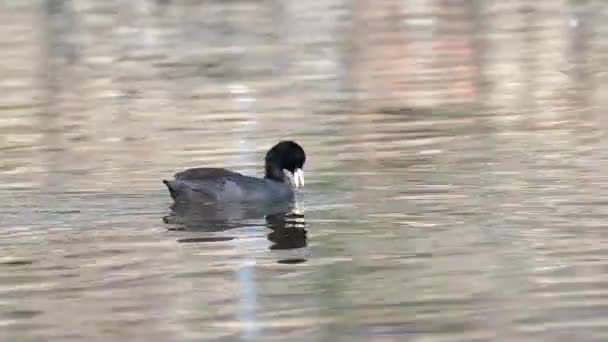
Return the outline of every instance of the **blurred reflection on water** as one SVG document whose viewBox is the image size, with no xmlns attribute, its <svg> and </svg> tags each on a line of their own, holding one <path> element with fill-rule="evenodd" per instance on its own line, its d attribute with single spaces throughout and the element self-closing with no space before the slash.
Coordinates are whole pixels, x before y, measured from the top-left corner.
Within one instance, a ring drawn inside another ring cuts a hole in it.
<svg viewBox="0 0 608 342">
<path fill-rule="evenodd" d="M 602 1 L 519 1 L 389 2 L 324 0 L 319 2 L 273 1 L 92 1 L 0 1 L 0 75 L 0 152 L 0 339 L 8 341 L 71 340 L 185 341 L 223 339 L 326 341 L 340 338 L 365 341 L 606 340 L 608 233 L 608 158 L 604 112 L 606 39 L 608 5 Z M 287 208 L 170 209 L 170 199 L 160 180 L 188 166 L 221 166 L 260 176 L 264 153 L 277 139 L 294 138 L 307 150 L 307 186 L 299 196 L 300 215 Z"/>
</svg>

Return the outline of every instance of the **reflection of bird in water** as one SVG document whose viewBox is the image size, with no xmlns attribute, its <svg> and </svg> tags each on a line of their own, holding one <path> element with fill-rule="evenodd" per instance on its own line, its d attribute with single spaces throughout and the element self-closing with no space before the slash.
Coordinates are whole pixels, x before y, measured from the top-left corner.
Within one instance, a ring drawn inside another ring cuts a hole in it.
<svg viewBox="0 0 608 342">
<path fill-rule="evenodd" d="M 178 225 L 177 230 L 191 230 L 211 232 L 222 231 L 230 229 L 259 224 L 251 220 L 261 220 L 267 215 L 286 213 L 291 211 L 291 205 L 288 203 L 282 203 L 263 205 L 258 204 L 254 205 L 247 205 L 243 203 L 231 203 L 217 204 L 213 203 L 199 204 L 176 202 L 171 207 L 171 212 L 166 216 L 162 218 L 165 223 Z"/>
<path fill-rule="evenodd" d="M 269 241 L 273 242 L 273 245 L 269 248 L 274 250 L 285 249 L 293 249 L 306 247 L 307 243 L 307 232 L 305 228 L 306 225 L 303 214 L 295 211 L 287 213 L 271 214 L 266 216 L 267 225 L 272 231 L 267 236 Z"/>
<path fill-rule="evenodd" d="M 233 203 L 196 205 L 181 203 L 174 203 L 171 207 L 171 212 L 163 218 L 163 222 L 177 226 L 169 229 L 176 230 L 210 232 L 219 232 L 242 227 L 260 225 L 259 219 L 265 218 L 266 226 L 272 230 L 267 236 L 268 240 L 272 243 L 270 250 L 282 250 L 302 248 L 307 246 L 307 234 L 303 213 L 295 209 L 293 203 L 279 203 L 271 205 L 256 205 L 248 206 L 241 203 Z M 218 241 L 218 237 L 211 238 L 189 238 L 180 242 L 195 242 Z"/>
</svg>

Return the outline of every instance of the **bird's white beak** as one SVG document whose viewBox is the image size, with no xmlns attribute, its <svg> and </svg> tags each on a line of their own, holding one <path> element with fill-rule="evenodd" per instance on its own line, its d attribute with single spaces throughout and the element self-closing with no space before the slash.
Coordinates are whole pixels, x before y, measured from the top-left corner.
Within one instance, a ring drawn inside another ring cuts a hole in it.
<svg viewBox="0 0 608 342">
<path fill-rule="evenodd" d="M 295 186 L 297 188 L 303 187 L 304 185 L 304 174 L 302 169 L 299 168 L 295 170 L 293 174 Z"/>
</svg>

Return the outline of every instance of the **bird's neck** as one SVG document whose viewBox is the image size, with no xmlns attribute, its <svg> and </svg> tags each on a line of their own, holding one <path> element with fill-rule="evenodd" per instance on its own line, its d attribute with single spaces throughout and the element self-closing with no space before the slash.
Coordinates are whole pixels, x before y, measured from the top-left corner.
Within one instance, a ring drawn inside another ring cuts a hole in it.
<svg viewBox="0 0 608 342">
<path fill-rule="evenodd" d="M 284 182 L 284 175 L 281 168 L 275 165 L 269 165 L 267 164 L 265 168 L 265 178 L 268 179 L 280 182 Z"/>
</svg>

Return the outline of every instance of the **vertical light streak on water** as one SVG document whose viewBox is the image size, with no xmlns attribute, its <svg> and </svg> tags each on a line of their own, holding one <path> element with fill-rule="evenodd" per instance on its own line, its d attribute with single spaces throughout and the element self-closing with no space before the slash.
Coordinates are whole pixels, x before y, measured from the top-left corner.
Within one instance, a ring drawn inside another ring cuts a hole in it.
<svg viewBox="0 0 608 342">
<path fill-rule="evenodd" d="M 242 324 L 243 328 L 241 334 L 241 338 L 254 338 L 259 336 L 260 330 L 256 320 L 257 304 L 257 290 L 255 276 L 255 267 L 256 263 L 255 256 L 249 251 L 256 250 L 258 246 L 247 246 L 246 244 L 264 242 L 257 239 L 247 239 L 243 240 L 237 240 L 238 248 L 243 250 L 242 257 L 242 265 L 237 272 L 237 276 L 240 291 L 239 296 L 238 319 Z M 235 101 L 239 104 L 239 109 L 243 112 L 248 114 L 248 119 L 245 124 L 237 130 L 238 134 L 239 148 L 239 164 L 244 165 L 248 165 L 256 161 L 251 159 L 255 154 L 255 145 L 250 138 L 255 130 L 257 125 L 257 114 L 254 107 L 255 103 L 255 97 L 251 94 L 250 90 L 246 85 L 240 84 L 233 84 L 229 86 L 229 92 L 235 97 Z"/>
</svg>

